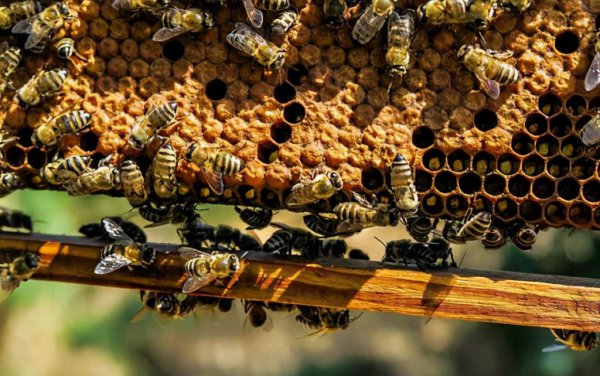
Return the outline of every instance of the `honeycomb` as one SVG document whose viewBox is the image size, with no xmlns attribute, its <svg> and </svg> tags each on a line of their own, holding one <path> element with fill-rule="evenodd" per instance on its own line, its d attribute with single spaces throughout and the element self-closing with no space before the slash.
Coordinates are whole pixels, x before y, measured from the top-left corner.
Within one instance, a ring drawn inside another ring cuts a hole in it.
<svg viewBox="0 0 600 376">
<path fill-rule="evenodd" d="M 387 196 L 388 168 L 397 152 L 405 155 L 413 167 L 423 213 L 436 217 L 461 217 L 473 205 L 482 205 L 507 224 L 518 219 L 544 226 L 559 227 L 600 228 L 600 197 L 599 154 L 585 149 L 577 133 L 600 105 L 599 89 L 586 93 L 582 82 L 592 58 L 596 18 L 577 0 L 540 0 L 522 15 L 499 10 L 490 28 L 482 33 L 488 49 L 513 51 L 511 61 L 523 75 L 519 83 L 502 88 L 500 99 L 493 100 L 480 90 L 476 79 L 455 56 L 460 45 L 479 43 L 478 32 L 463 26 L 441 27 L 419 27 L 412 45 L 411 67 L 405 76 L 393 78 L 385 73 L 385 32 L 363 47 L 351 39 L 351 28 L 360 13 L 360 4 L 347 13 L 348 25 L 336 30 L 325 25 L 321 3 L 293 0 L 300 18 L 286 35 L 269 38 L 287 50 L 284 70 L 268 75 L 252 59 L 234 50 L 224 39 L 235 23 L 247 19 L 240 3 L 224 7 L 205 4 L 215 17 L 217 26 L 205 33 L 187 34 L 162 44 L 152 41 L 152 34 L 160 28 L 160 20 L 147 14 L 120 14 L 110 6 L 111 1 L 66 1 L 80 15 L 58 32 L 56 39 L 67 35 L 76 40 L 76 50 L 88 60 L 73 57 L 69 63 L 56 58 L 49 47 L 44 55 L 27 53 L 11 79 L 18 88 L 42 67 L 66 67 L 70 75 L 60 95 L 49 99 L 46 105 L 21 110 L 9 93 L 0 99 L 0 121 L 19 137 L 17 142 L 3 146 L 7 169 L 21 174 L 32 188 L 49 189 L 39 177 L 39 170 L 56 152 L 35 148 L 30 141 L 32 130 L 51 118 L 69 109 L 82 109 L 94 115 L 91 127 L 80 134 L 62 137 L 59 147 L 60 156 L 89 155 L 97 162 L 111 153 L 115 164 L 125 156 L 132 157 L 146 170 L 157 148 L 136 152 L 125 144 L 134 119 L 144 114 L 151 106 L 177 100 L 181 115 L 176 123 L 161 132 L 179 153 L 191 141 L 213 143 L 241 158 L 247 165 L 240 173 L 224 178 L 227 188 L 222 196 L 214 196 L 202 181 L 198 167 L 181 159 L 177 173 L 184 186 L 182 193 L 190 192 L 207 202 L 256 204 L 275 209 L 282 208 L 290 187 L 323 165 L 337 171 L 344 180 L 344 191 L 322 207 L 325 211 L 354 191 Z M 0 38 L 22 47 L 24 37 L 2 30 Z M 415 7 L 423 1 L 398 0 L 397 8 Z M 265 11 L 266 26 L 275 15 Z"/>
</svg>

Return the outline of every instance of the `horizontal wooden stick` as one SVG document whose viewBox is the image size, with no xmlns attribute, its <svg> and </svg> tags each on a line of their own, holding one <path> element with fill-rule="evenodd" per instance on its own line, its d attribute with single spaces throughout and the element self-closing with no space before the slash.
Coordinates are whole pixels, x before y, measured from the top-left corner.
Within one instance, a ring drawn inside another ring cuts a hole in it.
<svg viewBox="0 0 600 376">
<path fill-rule="evenodd" d="M 600 331 L 600 280 L 507 272 L 495 272 L 455 269 L 428 272 L 357 260 L 323 259 L 310 262 L 277 258 L 263 253 L 248 253 L 243 259 L 241 271 L 227 287 L 208 286 L 198 291 L 202 295 L 257 300 L 368 311 L 394 312 L 402 314 L 530 326 Z M 95 275 L 93 271 L 99 260 L 99 252 L 103 244 L 79 237 L 61 237 L 36 234 L 28 235 L 0 234 L 0 254 L 4 253 L 39 252 L 42 256 L 42 265 L 33 278 L 45 280 L 134 289 L 178 292 L 186 278 L 183 269 L 184 260 L 177 255 L 175 245 L 151 244 L 161 251 L 155 264 L 147 269 L 137 268 L 131 272 L 125 268 L 106 275 Z"/>
</svg>

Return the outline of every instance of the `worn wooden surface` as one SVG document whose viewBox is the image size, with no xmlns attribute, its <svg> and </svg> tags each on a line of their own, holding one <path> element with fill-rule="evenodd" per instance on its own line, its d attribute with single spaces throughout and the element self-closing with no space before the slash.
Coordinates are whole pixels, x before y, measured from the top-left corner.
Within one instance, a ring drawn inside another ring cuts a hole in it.
<svg viewBox="0 0 600 376">
<path fill-rule="evenodd" d="M 198 291 L 203 295 L 218 296 L 370 311 L 392 312 L 401 314 L 531 326 L 600 331 L 600 280 L 516 273 L 452 269 L 427 273 L 414 269 L 404 269 L 372 262 L 324 259 L 313 262 L 283 260 L 266 254 L 250 253 L 244 257 L 242 270 L 226 288 L 210 286 Z M 38 252 L 42 253 L 42 265 L 33 278 L 44 280 L 134 289 L 178 291 L 186 278 L 183 269 L 184 260 L 177 256 L 175 246 L 155 245 L 160 251 L 156 264 L 149 268 L 129 271 L 125 268 L 104 276 L 94 275 L 93 270 L 98 261 L 101 244 L 84 238 L 35 235 L 0 234 L 0 253 Z"/>
</svg>

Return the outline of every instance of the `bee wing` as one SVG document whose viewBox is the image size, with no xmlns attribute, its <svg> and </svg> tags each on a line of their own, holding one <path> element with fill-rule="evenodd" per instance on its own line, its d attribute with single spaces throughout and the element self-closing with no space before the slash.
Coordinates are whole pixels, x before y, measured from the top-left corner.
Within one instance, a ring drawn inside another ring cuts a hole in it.
<svg viewBox="0 0 600 376">
<path fill-rule="evenodd" d="M 286 199 L 286 205 L 290 207 L 294 207 L 301 206 L 307 204 L 306 200 L 304 200 L 303 195 L 299 193 L 301 191 L 297 188 L 301 188 L 299 184 L 296 184 L 292 189 L 292 190 Z"/>
<path fill-rule="evenodd" d="M 135 323 L 141 320 L 145 315 L 148 309 L 144 306 L 134 315 L 130 321 L 130 323 Z"/>
<path fill-rule="evenodd" d="M 499 59 L 507 59 L 513 56 L 513 52 L 511 51 L 509 51 L 501 52 L 489 49 L 485 51 L 492 56 Z"/>
<path fill-rule="evenodd" d="M 51 28 L 45 24 L 41 24 L 39 32 L 34 33 L 30 33 L 24 47 L 26 49 L 31 49 L 36 46 L 42 43 L 46 44 L 45 43 L 46 39 L 51 32 Z M 46 45 L 42 45 L 43 49 Z"/>
<path fill-rule="evenodd" d="M 191 293 L 214 281 L 216 278 L 211 275 L 207 275 L 200 277 L 191 277 L 187 279 L 182 288 L 182 293 Z"/>
<path fill-rule="evenodd" d="M 586 91 L 590 91 L 597 87 L 600 82 L 600 53 L 596 53 L 586 75 L 584 84 Z"/>
<path fill-rule="evenodd" d="M 163 42 L 169 40 L 187 32 L 188 30 L 187 29 L 183 27 L 171 28 L 164 27 L 160 29 L 153 35 L 153 36 L 152 40 L 158 42 Z"/>
<path fill-rule="evenodd" d="M 263 23 L 263 12 L 256 8 L 252 0 L 243 0 L 243 4 L 247 14 L 248 18 L 252 25 L 256 28 L 261 28 Z"/>
<path fill-rule="evenodd" d="M 121 226 L 111 219 L 106 217 L 101 220 L 102 226 L 108 235 L 113 239 L 119 241 L 126 241 L 128 242 L 133 241 L 124 231 Z"/>
<path fill-rule="evenodd" d="M 217 195 L 222 195 L 224 190 L 224 186 L 222 178 L 222 174 L 203 167 L 201 170 L 201 174 L 203 179 L 210 189 Z"/>
<path fill-rule="evenodd" d="M 178 252 L 181 257 L 188 260 L 194 258 L 196 258 L 202 256 L 206 256 L 211 257 L 212 255 L 194 248 L 182 246 L 178 248 Z"/>
<path fill-rule="evenodd" d="M 568 348 L 569 347 L 565 345 L 553 344 L 555 345 L 548 346 L 542 349 L 542 352 L 546 353 L 560 351 Z"/>
<path fill-rule="evenodd" d="M 343 234 L 345 235 L 357 232 L 359 232 L 366 227 L 362 224 L 354 223 L 347 221 L 343 221 L 337 226 L 336 230 L 338 234 Z"/>
<path fill-rule="evenodd" d="M 368 208 L 372 208 L 373 206 L 371 202 L 370 202 L 361 195 L 355 192 L 352 192 L 352 196 L 353 200 L 360 204 L 360 205 L 364 206 Z"/>
<path fill-rule="evenodd" d="M 392 40 L 391 28 L 400 22 L 400 17 L 398 13 L 394 11 L 391 14 L 388 21 L 387 37 L 387 40 L 388 46 L 392 45 L 393 41 Z"/>
<path fill-rule="evenodd" d="M 498 82 L 488 79 L 482 76 L 482 73 L 476 72 L 475 76 L 478 80 L 480 84 L 482 90 L 492 98 L 494 99 L 498 99 L 500 95 L 500 86 Z"/>
<path fill-rule="evenodd" d="M 33 22 L 37 19 L 37 15 L 28 18 L 20 21 L 15 24 L 12 29 L 11 32 L 15 34 L 27 34 L 31 32 Z"/>
<path fill-rule="evenodd" d="M 132 263 L 131 261 L 124 257 L 120 255 L 112 254 L 100 261 L 96 267 L 94 271 L 95 274 L 101 274 L 99 275 L 107 274 L 126 266 Z"/>
<path fill-rule="evenodd" d="M 246 35 L 249 35 L 256 40 L 260 44 L 264 43 L 268 43 L 264 38 L 263 36 L 246 24 L 241 22 L 239 22 L 235 24 L 236 29 L 238 29 L 238 32 L 241 32 Z"/>
</svg>

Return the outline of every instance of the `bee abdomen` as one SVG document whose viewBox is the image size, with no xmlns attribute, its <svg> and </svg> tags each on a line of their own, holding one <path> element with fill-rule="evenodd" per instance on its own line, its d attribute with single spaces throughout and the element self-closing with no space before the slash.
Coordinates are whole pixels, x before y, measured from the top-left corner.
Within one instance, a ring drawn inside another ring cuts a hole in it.
<svg viewBox="0 0 600 376">
<path fill-rule="evenodd" d="M 213 164 L 213 170 L 221 173 L 226 176 L 235 174 L 240 171 L 244 168 L 244 163 L 238 158 L 230 154 L 221 152 L 217 154 L 214 159 Z"/>
<path fill-rule="evenodd" d="M 503 85 L 508 84 L 516 83 L 520 78 L 520 74 L 518 70 L 510 64 L 504 62 L 500 62 L 494 65 L 491 65 L 489 69 L 491 70 L 489 78 Z"/>
<path fill-rule="evenodd" d="M 256 7 L 260 9 L 274 11 L 283 10 L 289 7 L 289 0 L 254 0 L 254 3 Z"/>
</svg>

